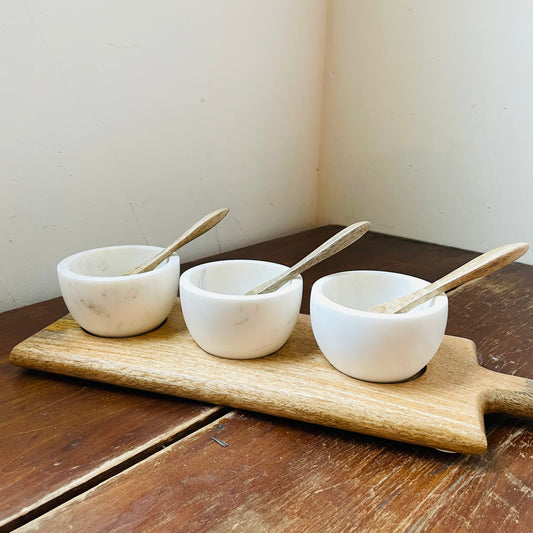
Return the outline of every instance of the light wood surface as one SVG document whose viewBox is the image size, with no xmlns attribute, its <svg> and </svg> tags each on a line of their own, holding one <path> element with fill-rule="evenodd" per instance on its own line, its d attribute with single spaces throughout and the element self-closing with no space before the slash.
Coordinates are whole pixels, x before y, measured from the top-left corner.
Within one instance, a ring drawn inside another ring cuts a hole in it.
<svg viewBox="0 0 533 533">
<path fill-rule="evenodd" d="M 501 412 L 515 416 L 533 416 L 533 382 L 525 378 L 504 375 L 480 367 L 477 362 L 475 347 L 470 340 L 448 336 L 422 376 L 411 381 L 394 384 L 376 384 L 359 381 L 341 374 L 328 363 L 315 343 L 308 315 L 300 315 L 295 331 L 285 346 L 275 354 L 259 359 L 243 361 L 223 359 L 207 354 L 195 344 L 185 326 L 178 301 L 166 323 L 150 334 L 122 339 L 99 338 L 85 333 L 68 314 L 14 348 L 10 360 L 20 366 L 244 409 L 456 452 L 477 454 L 485 452 L 487 445 L 482 416 L 487 412 Z"/>
<path fill-rule="evenodd" d="M 164 260 L 183 246 L 200 236 L 219 223 L 228 213 L 230 209 L 224 208 L 212 212 L 206 215 L 187 230 L 184 233 L 155 256 L 128 271 L 123 275 L 131 275 L 150 271 L 157 267 Z"/>
<path fill-rule="evenodd" d="M 272 279 L 252 289 L 245 294 L 249 295 L 262 294 L 272 292 L 278 289 L 290 280 L 317 264 L 339 252 L 363 236 L 368 230 L 370 226 L 370 222 L 365 221 L 355 223 L 342 230 L 322 244 L 286 271 Z"/>
<path fill-rule="evenodd" d="M 382 313 L 404 313 L 440 294 L 470 281 L 483 277 L 500 269 L 519 258 L 528 251 L 529 247 L 528 243 L 516 243 L 502 246 L 492 250 L 472 260 L 436 281 L 421 289 L 412 293 L 371 308 L 371 312 Z"/>
</svg>

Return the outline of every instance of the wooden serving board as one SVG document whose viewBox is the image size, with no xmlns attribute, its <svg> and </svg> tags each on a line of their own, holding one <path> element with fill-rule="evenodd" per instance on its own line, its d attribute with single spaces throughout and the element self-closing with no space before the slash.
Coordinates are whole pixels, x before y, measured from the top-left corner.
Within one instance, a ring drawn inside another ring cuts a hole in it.
<svg viewBox="0 0 533 533">
<path fill-rule="evenodd" d="M 209 355 L 196 345 L 185 327 L 179 299 L 166 322 L 157 330 L 141 336 L 118 339 L 102 338 L 87 334 L 68 314 L 13 348 L 10 358 L 14 364 L 24 367 L 244 409 L 455 452 L 477 454 L 485 452 L 487 447 L 483 415 L 489 411 L 533 418 L 533 380 L 498 373 L 479 366 L 473 341 L 446 335 L 438 352 L 428 365 L 425 373 L 414 380 L 393 384 L 374 384 L 353 379 L 335 370 L 323 356 L 314 340 L 309 315 L 300 315 L 292 336 L 283 348 L 271 356 L 250 360 L 228 360 Z"/>
</svg>

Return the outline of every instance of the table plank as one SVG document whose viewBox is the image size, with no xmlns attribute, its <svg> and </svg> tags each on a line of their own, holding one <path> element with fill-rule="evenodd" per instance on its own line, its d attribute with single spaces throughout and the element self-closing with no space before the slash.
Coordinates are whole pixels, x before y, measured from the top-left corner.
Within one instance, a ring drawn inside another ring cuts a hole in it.
<svg viewBox="0 0 533 533">
<path fill-rule="evenodd" d="M 20 531 L 38 530 L 42 532 L 72 529 L 76 531 L 221 531 L 285 532 L 290 531 L 492 531 L 496 522 L 500 532 L 524 531 L 533 518 L 526 457 L 519 462 L 514 460 L 516 452 L 532 450 L 533 434 L 501 435 L 487 456 L 457 456 L 321 427 L 235 411 L 167 448 L 148 459 L 34 521 Z"/>
<path fill-rule="evenodd" d="M 478 358 L 483 366 L 501 372 L 527 377 L 533 376 L 533 284 L 533 266 L 515 263 L 497 272 L 478 280 L 473 281 L 449 293 L 449 314 L 447 333 L 451 335 L 466 336 L 476 343 L 478 350 Z"/>
<path fill-rule="evenodd" d="M 9 352 L 17 343 L 67 312 L 61 299 L 50 301 L 3 313 L 0 322 L 0 469 L 0 527 L 12 527 L 98 482 L 130 464 L 143 458 L 221 413 L 221 408 L 205 404 L 114 387 L 38 372 L 25 370 L 8 363 Z"/>
</svg>

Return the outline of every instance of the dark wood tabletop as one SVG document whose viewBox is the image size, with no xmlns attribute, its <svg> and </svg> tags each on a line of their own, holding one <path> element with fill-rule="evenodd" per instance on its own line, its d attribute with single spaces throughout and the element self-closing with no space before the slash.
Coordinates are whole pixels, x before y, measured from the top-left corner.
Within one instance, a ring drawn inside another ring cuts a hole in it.
<svg viewBox="0 0 533 533">
<path fill-rule="evenodd" d="M 8 361 L 12 347 L 67 313 L 61 297 L 0 314 L 0 531 L 149 531 L 380 531 L 478 531 L 533 532 L 533 422 L 495 414 L 484 417 L 489 449 L 483 455 L 451 454 L 429 448 L 239 410 L 19 368 Z M 500 271 L 450 292 L 447 334 L 469 338 L 476 343 L 480 365 L 499 372 L 533 379 L 533 267 L 515 262 Z M 391 270 L 433 281 L 479 254 L 472 252 L 369 232 L 358 242 L 304 273 L 303 313 L 308 313 L 311 284 L 325 274 L 352 269 Z M 291 265 L 339 230 L 340 226 L 325 226 L 183 265 L 183 270 L 206 260 L 225 258 L 265 259 Z"/>
</svg>

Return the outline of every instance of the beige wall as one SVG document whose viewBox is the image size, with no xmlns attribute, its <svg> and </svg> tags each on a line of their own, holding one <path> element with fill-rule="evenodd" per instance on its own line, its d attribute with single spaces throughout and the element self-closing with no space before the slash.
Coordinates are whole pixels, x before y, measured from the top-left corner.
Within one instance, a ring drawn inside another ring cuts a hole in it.
<svg viewBox="0 0 533 533">
<path fill-rule="evenodd" d="M 0 5 L 0 311 L 59 295 L 55 269 L 59 259 L 83 249 L 113 244 L 142 243 L 165 245 L 201 216 L 218 207 L 229 207 L 231 212 L 218 229 L 181 249 L 184 261 L 315 226 L 322 80 L 322 60 L 325 47 L 326 0 L 203 0 L 133 1 L 5 0 Z"/>
<path fill-rule="evenodd" d="M 226 205 L 232 212 L 217 229 L 184 248 L 181 254 L 186 261 L 325 223 L 345 224 L 368 218 L 376 231 L 482 251 L 510 241 L 533 241 L 533 32 L 533 3 L 526 0 L 447 1 L 321 0 L 203 0 L 131 1 L 5 0 L 0 6 L 0 311 L 59 295 L 55 266 L 61 258 L 83 249 L 119 243 L 167 244 L 203 214 Z M 533 263 L 532 251 L 523 260 Z"/>
<path fill-rule="evenodd" d="M 333 222 L 346 224 L 355 219 L 370 219 L 376 231 L 481 251 L 485 251 L 508 242 L 523 241 L 533 243 L 533 43 L 533 2 L 526 0 L 455 0 L 443 1 L 333 0 L 330 5 L 328 53 L 325 80 L 324 131 L 322 150 L 319 215 L 321 223 Z M 533 263 L 531 251 L 521 261 Z"/>
</svg>

